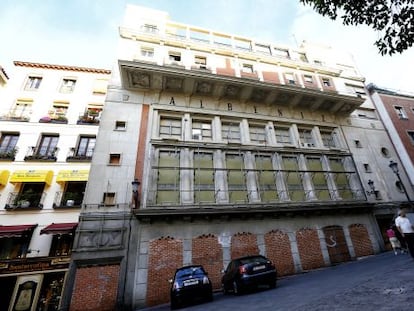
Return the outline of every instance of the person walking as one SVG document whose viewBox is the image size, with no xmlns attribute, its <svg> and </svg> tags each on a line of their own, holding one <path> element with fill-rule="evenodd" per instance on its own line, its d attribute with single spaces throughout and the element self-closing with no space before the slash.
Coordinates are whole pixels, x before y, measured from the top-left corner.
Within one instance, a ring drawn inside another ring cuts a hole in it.
<svg viewBox="0 0 414 311">
<path fill-rule="evenodd" d="M 409 252 L 413 259 L 414 259 L 414 227 L 406 216 L 406 211 L 403 209 L 399 211 L 399 215 L 395 220 L 396 227 L 403 237 L 407 245 Z"/>
<path fill-rule="evenodd" d="M 400 242 L 396 236 L 396 234 L 394 230 L 393 229 L 393 225 L 391 225 L 389 229 L 386 232 L 387 235 L 391 245 L 396 256 L 398 253 L 398 249 L 402 255 L 404 252 L 401 246 Z"/>
</svg>

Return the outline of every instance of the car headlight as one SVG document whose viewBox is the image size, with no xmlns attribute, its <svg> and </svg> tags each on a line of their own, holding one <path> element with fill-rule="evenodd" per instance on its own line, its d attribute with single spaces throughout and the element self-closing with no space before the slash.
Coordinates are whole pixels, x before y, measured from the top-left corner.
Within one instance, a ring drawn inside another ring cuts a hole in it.
<svg viewBox="0 0 414 311">
<path fill-rule="evenodd" d="M 179 285 L 177 281 L 176 280 L 173 284 L 173 289 L 175 290 L 179 290 L 180 289 Z"/>
<path fill-rule="evenodd" d="M 203 284 L 209 284 L 210 282 L 207 276 L 204 276 L 203 279 Z"/>
</svg>

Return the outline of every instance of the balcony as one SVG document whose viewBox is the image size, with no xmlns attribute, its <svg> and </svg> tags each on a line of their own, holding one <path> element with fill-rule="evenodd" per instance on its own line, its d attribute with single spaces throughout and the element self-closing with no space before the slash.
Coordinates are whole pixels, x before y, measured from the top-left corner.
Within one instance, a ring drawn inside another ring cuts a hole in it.
<svg viewBox="0 0 414 311">
<path fill-rule="evenodd" d="M 68 119 L 64 116 L 44 116 L 46 117 L 42 117 L 39 121 L 39 123 L 49 123 L 62 124 L 66 124 L 68 123 Z"/>
<path fill-rule="evenodd" d="M 69 151 L 67 156 L 66 159 L 67 162 L 89 162 L 92 160 L 93 150 L 87 150 L 83 153 L 78 150 L 75 147 L 71 147 Z"/>
<path fill-rule="evenodd" d="M 80 208 L 83 200 L 83 193 L 75 192 L 71 192 L 65 191 L 67 192 L 56 192 L 55 198 L 54 199 L 53 208 L 57 209 L 60 208 Z"/>
<path fill-rule="evenodd" d="M 79 116 L 77 123 L 79 125 L 99 125 L 100 121 L 100 114 L 101 110 L 99 110 L 89 109 Z"/>
<path fill-rule="evenodd" d="M 24 157 L 24 161 L 34 161 L 49 162 L 53 162 L 57 161 L 57 156 L 59 148 L 55 147 L 54 149 L 50 151 L 50 150 L 46 152 L 39 147 L 32 146 L 28 148 L 28 150 L 26 156 Z"/>
<path fill-rule="evenodd" d="M 45 192 L 39 192 L 27 191 L 25 192 L 12 192 L 10 193 L 5 206 L 5 210 L 19 210 L 38 209 L 43 209 L 43 204 L 46 194 Z"/>
<path fill-rule="evenodd" d="M 0 116 L 0 120 L 5 121 L 26 122 L 29 122 L 31 113 L 32 112 L 28 113 L 30 112 L 22 113 L 10 112 L 2 116 Z"/>
<path fill-rule="evenodd" d="M 13 148 L 9 150 L 4 150 L 0 151 L 0 161 L 13 161 L 15 160 L 15 156 L 18 150 L 17 148 Z"/>
<path fill-rule="evenodd" d="M 350 93 L 344 94 L 336 92 L 279 83 L 272 80 L 263 80 L 216 74 L 207 71 L 195 70 L 165 66 L 161 66 L 138 61 L 129 61 L 119 60 L 122 84 L 125 89 L 136 91 L 173 92 L 187 96 L 200 96 L 216 98 L 223 100 L 232 100 L 247 101 L 289 108 L 302 109 L 348 115 L 363 103 L 364 99 Z"/>
</svg>

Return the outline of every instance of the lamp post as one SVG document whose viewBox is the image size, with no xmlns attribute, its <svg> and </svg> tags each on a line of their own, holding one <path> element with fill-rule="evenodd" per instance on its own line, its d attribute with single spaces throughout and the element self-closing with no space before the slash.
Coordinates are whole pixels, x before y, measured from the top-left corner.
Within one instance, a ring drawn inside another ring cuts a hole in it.
<svg viewBox="0 0 414 311">
<path fill-rule="evenodd" d="M 132 184 L 132 188 L 134 203 L 134 207 L 136 210 L 139 206 L 139 194 L 138 190 L 140 183 L 138 180 L 138 179 L 135 178 L 131 183 Z"/>
<path fill-rule="evenodd" d="M 400 176 L 398 167 L 398 163 L 391 160 L 389 164 L 389 166 L 391 169 L 396 175 L 399 181 L 404 193 L 405 193 L 410 208 L 412 207 L 412 203 L 410 199 L 407 191 L 404 184 L 403 183 Z"/>
</svg>

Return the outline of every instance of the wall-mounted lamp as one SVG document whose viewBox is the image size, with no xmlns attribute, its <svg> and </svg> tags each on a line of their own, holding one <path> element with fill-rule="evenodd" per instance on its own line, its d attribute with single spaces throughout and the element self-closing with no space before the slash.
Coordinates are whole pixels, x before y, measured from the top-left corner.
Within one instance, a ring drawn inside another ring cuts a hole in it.
<svg viewBox="0 0 414 311">
<path fill-rule="evenodd" d="M 371 191 L 366 191 L 366 194 L 369 195 L 373 194 L 373 195 L 377 196 L 377 192 L 375 188 L 374 181 L 373 182 L 370 178 L 368 181 L 369 188 L 370 186 Z"/>
<path fill-rule="evenodd" d="M 136 209 L 138 208 L 140 204 L 139 199 L 139 194 L 138 190 L 140 183 L 138 180 L 138 179 L 135 178 L 131 183 L 132 184 L 132 188 L 134 203 L 134 208 Z"/>
</svg>

